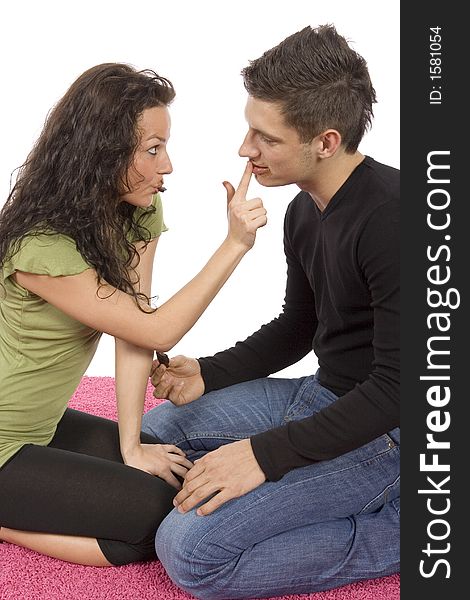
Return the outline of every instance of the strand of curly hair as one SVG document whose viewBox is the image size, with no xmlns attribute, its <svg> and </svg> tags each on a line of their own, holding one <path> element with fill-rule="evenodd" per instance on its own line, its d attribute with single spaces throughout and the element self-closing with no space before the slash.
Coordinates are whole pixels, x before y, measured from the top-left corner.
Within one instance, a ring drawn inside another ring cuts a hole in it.
<svg viewBox="0 0 470 600">
<path fill-rule="evenodd" d="M 41 233 L 60 233 L 71 237 L 83 258 L 95 269 L 99 287 L 105 283 L 133 296 L 140 309 L 149 312 L 149 298 L 138 290 L 138 278 L 135 269 L 139 261 L 139 255 L 129 239 L 138 239 L 148 243 L 151 233 L 140 224 L 146 213 L 135 221 L 134 215 L 136 208 L 121 200 L 122 193 L 129 190 L 127 174 L 133 163 L 134 154 L 140 142 L 139 117 L 145 109 L 170 104 L 175 95 L 174 88 L 168 80 L 149 70 L 136 72 L 131 66 L 118 63 L 107 63 L 90 69 L 79 77 L 49 114 L 42 132 L 24 164 L 20 167 L 16 181 L 0 214 L 0 267 L 17 252 L 24 237 Z"/>
</svg>

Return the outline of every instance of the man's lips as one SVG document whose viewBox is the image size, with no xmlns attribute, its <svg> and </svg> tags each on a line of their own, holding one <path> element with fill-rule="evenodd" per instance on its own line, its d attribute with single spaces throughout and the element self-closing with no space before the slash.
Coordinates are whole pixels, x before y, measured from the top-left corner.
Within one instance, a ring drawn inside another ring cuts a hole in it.
<svg viewBox="0 0 470 600">
<path fill-rule="evenodd" d="M 253 171 L 254 174 L 261 174 L 269 170 L 268 167 L 255 164 L 256 163 L 252 163 Z"/>
</svg>

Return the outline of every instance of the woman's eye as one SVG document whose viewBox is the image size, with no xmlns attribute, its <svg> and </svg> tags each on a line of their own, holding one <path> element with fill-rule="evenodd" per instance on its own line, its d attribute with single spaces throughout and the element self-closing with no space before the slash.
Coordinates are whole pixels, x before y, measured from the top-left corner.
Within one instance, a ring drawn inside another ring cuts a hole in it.
<svg viewBox="0 0 470 600">
<path fill-rule="evenodd" d="M 154 146 L 147 150 L 152 155 L 156 155 L 158 152 L 158 146 Z"/>
</svg>

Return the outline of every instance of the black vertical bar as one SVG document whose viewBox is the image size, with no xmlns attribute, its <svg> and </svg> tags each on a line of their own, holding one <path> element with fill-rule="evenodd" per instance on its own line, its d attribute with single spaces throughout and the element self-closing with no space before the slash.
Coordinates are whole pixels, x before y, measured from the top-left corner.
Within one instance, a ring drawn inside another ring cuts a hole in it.
<svg viewBox="0 0 470 600">
<path fill-rule="evenodd" d="M 402 253 L 402 491 L 401 596 L 403 600 L 457 598 L 466 596 L 467 566 L 466 534 L 470 529 L 464 516 L 468 511 L 465 492 L 469 458 L 466 441 L 470 439 L 470 426 L 465 417 L 469 394 L 464 386 L 464 376 L 470 369 L 468 305 L 470 270 L 470 233 L 465 218 L 470 200 L 463 184 L 466 165 L 464 147 L 469 145 L 469 110 L 463 111 L 469 74 L 468 64 L 470 31 L 462 10 L 463 3 L 433 0 L 423 3 L 401 3 L 401 84 Z"/>
</svg>

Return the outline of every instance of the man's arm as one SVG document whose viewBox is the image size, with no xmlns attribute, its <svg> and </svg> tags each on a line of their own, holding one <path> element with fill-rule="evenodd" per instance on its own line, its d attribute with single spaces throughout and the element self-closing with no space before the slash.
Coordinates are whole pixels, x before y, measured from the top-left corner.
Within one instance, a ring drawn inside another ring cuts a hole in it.
<svg viewBox="0 0 470 600">
<path fill-rule="evenodd" d="M 371 294 L 371 303 L 374 313 L 374 332 L 373 341 L 374 359 L 370 376 L 327 408 L 312 416 L 221 447 L 195 462 L 194 468 L 189 472 L 182 490 L 176 496 L 175 503 L 180 512 L 186 512 L 213 493 L 211 498 L 197 508 L 199 515 L 208 515 L 226 502 L 255 488 L 265 480 L 276 481 L 293 468 L 305 466 L 317 461 L 333 458 L 361 446 L 399 425 L 399 251 L 398 216 L 393 210 L 392 214 L 376 213 L 371 220 L 358 248 L 358 260 Z"/>
<path fill-rule="evenodd" d="M 370 292 L 374 321 L 373 351 L 374 358 L 371 372 L 367 379 L 339 398 L 335 403 L 311 417 L 256 435 L 251 438 L 252 447 L 257 460 L 268 480 L 277 480 L 293 468 L 305 466 L 317 461 L 330 459 L 357 448 L 399 425 L 399 385 L 400 381 L 399 360 L 400 327 L 399 318 L 399 245 L 398 210 L 390 204 L 373 213 L 364 231 L 358 247 L 358 262 Z"/>
</svg>

